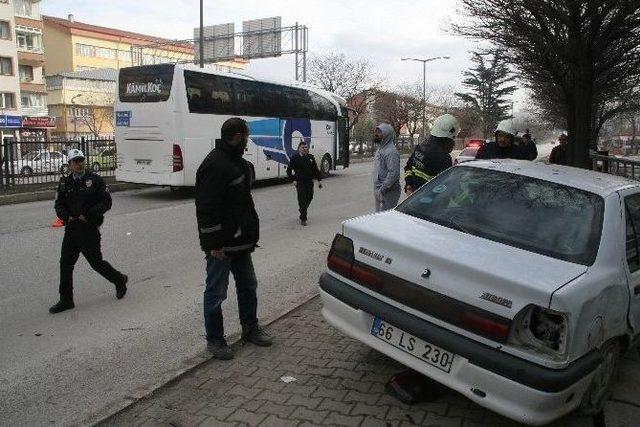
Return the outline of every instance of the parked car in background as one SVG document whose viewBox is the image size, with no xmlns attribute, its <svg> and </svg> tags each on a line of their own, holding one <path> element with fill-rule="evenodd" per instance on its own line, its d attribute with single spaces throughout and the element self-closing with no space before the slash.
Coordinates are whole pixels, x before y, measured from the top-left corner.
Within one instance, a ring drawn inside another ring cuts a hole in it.
<svg viewBox="0 0 640 427">
<path fill-rule="evenodd" d="M 107 147 L 98 150 L 96 154 L 88 155 L 86 162 L 87 167 L 88 167 L 95 172 L 106 170 L 115 170 L 116 166 L 116 152 L 115 148 Z"/>
<path fill-rule="evenodd" d="M 483 139 L 473 138 L 467 141 L 466 147 L 473 148 L 478 148 L 485 144 L 487 142 Z"/>
<path fill-rule="evenodd" d="M 475 160 L 480 147 L 481 146 L 476 146 L 472 147 L 468 147 L 461 151 L 459 155 L 454 159 L 454 164 L 457 164 Z"/>
<path fill-rule="evenodd" d="M 346 220 L 334 239 L 328 258 L 328 271 L 319 279 L 325 319 L 339 330 L 415 370 L 455 390 L 479 404 L 520 422 L 538 425 L 548 423 L 579 407 L 587 414 L 599 413 L 607 401 L 621 354 L 637 344 L 640 333 L 640 182 L 577 168 L 514 160 L 475 161 L 456 165 L 431 180 L 393 210 Z"/>
<path fill-rule="evenodd" d="M 54 151 L 39 150 L 26 153 L 21 159 L 12 162 L 12 173 L 26 176 L 34 174 L 66 173 L 68 169 L 68 164 L 67 157 L 59 151 Z"/>
</svg>

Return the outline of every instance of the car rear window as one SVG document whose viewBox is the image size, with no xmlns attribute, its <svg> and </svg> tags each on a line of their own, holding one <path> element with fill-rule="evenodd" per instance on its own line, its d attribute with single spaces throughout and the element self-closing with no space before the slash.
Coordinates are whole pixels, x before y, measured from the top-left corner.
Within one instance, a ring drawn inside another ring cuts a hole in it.
<svg viewBox="0 0 640 427">
<path fill-rule="evenodd" d="M 515 174 L 464 166 L 449 169 L 425 185 L 396 209 L 401 212 L 487 239 L 555 258 L 583 265 L 592 265 L 595 259 L 600 240 L 604 207 L 604 200 L 598 195 L 560 184 Z"/>
</svg>

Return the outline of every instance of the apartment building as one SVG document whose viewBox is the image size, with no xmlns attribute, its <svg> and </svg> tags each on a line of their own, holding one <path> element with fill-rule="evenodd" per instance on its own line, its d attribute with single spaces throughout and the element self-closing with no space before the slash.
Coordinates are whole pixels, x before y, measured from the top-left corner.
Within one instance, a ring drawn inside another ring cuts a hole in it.
<svg viewBox="0 0 640 427">
<path fill-rule="evenodd" d="M 112 136 L 115 130 L 113 119 L 116 91 L 117 69 L 97 69 L 74 72 L 62 73 L 46 77 L 50 114 L 56 117 L 56 128 L 51 132 L 52 139 L 63 140 L 76 140 L 82 137 L 89 139 L 103 138 Z"/>
<path fill-rule="evenodd" d="M 46 88 L 43 73 L 44 61 L 43 38 L 43 25 L 40 13 L 40 0 L 0 0 L 0 137 L 23 140 L 44 140 L 47 129 L 54 127 L 54 119 L 48 115 Z"/>
</svg>

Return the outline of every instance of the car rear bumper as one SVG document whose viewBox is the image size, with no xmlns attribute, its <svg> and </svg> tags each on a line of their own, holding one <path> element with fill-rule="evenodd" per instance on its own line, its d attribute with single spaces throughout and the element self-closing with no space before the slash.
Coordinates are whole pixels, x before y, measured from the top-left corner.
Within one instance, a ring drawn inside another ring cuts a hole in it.
<svg viewBox="0 0 640 427">
<path fill-rule="evenodd" d="M 590 383 L 593 372 L 600 363 L 599 352 L 590 353 L 563 369 L 551 369 L 526 361 L 453 332 L 410 314 L 360 291 L 332 276 L 325 273 L 320 280 L 321 295 L 323 300 L 323 315 L 328 322 L 346 334 L 404 364 L 457 391 L 481 405 L 517 421 L 530 424 L 546 424 L 575 409 Z M 370 333 L 373 317 L 372 312 L 390 324 L 430 343 L 456 354 L 450 373 L 442 371 L 411 355 L 376 338 Z"/>
</svg>

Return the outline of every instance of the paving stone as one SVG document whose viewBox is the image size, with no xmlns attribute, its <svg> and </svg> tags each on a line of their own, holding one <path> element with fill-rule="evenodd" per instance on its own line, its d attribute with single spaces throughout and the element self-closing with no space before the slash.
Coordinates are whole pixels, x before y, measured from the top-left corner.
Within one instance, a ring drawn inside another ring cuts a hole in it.
<svg viewBox="0 0 640 427">
<path fill-rule="evenodd" d="M 269 402 L 280 404 L 283 404 L 293 396 L 293 394 L 289 393 L 276 392 L 269 390 L 264 390 L 256 396 L 256 399 L 263 400 Z"/>
<path fill-rule="evenodd" d="M 285 420 L 278 417 L 274 415 L 269 415 L 260 425 L 260 427 L 295 427 L 298 425 L 298 421 L 292 420 Z"/>
<path fill-rule="evenodd" d="M 263 390 L 257 388 L 253 388 L 242 386 L 244 385 L 237 384 L 227 392 L 231 395 L 236 395 L 241 396 L 247 398 L 253 398 Z"/>
<path fill-rule="evenodd" d="M 432 413 L 427 413 L 427 414 L 421 423 L 422 426 L 427 427 L 460 427 L 462 424 L 462 419 L 460 418 L 439 416 Z"/>
<path fill-rule="evenodd" d="M 351 410 L 355 405 L 355 403 L 350 402 L 336 401 L 332 399 L 325 398 L 318 407 L 319 410 L 326 410 L 334 412 L 345 414 L 349 414 Z"/>
<path fill-rule="evenodd" d="M 335 388 L 330 388 L 323 386 L 318 386 L 312 394 L 311 397 L 319 397 L 330 398 L 338 401 L 343 399 L 346 395 L 348 391 L 345 389 L 340 390 Z"/>
<path fill-rule="evenodd" d="M 213 404 L 209 404 L 202 408 L 198 413 L 198 414 L 206 416 L 210 418 L 214 418 L 221 421 L 225 419 L 232 413 L 235 411 L 235 408 L 227 407 Z"/>
<path fill-rule="evenodd" d="M 359 426 L 362 422 L 364 418 L 363 416 L 359 416 L 343 415 L 335 412 L 331 412 L 327 417 L 324 422 L 324 424 L 332 425 L 349 426 Z"/>
<path fill-rule="evenodd" d="M 274 414 L 280 417 L 287 418 L 296 408 L 295 406 L 291 406 L 283 405 L 271 402 L 266 402 L 260 407 L 255 411 L 267 414 Z"/>
<path fill-rule="evenodd" d="M 308 397 L 295 394 L 286 402 L 287 405 L 296 406 L 302 406 L 308 409 L 316 409 L 323 399 L 319 398 Z"/>
<path fill-rule="evenodd" d="M 373 405 L 379 400 L 379 395 L 375 394 L 365 393 L 361 393 L 354 390 L 349 390 L 347 394 L 343 400 L 347 402 L 361 402 Z"/>
<path fill-rule="evenodd" d="M 310 410 L 306 408 L 300 407 L 296 408 L 290 416 L 291 419 L 306 420 L 316 425 L 320 425 L 329 413 L 329 411 L 317 410 Z"/>
<path fill-rule="evenodd" d="M 238 409 L 228 417 L 227 421 L 237 422 L 247 424 L 252 426 L 256 426 L 260 424 L 263 420 L 267 418 L 267 415 L 259 413 L 252 412 L 242 409 Z"/>
<path fill-rule="evenodd" d="M 224 422 L 216 419 L 212 417 L 209 417 L 204 420 L 198 427 L 234 427 L 238 426 L 238 423 L 232 422 Z"/>
<path fill-rule="evenodd" d="M 351 411 L 350 415 L 358 415 L 369 416 L 375 418 L 384 419 L 386 415 L 389 410 L 388 406 L 369 405 L 364 403 L 357 403 Z"/>
</svg>

